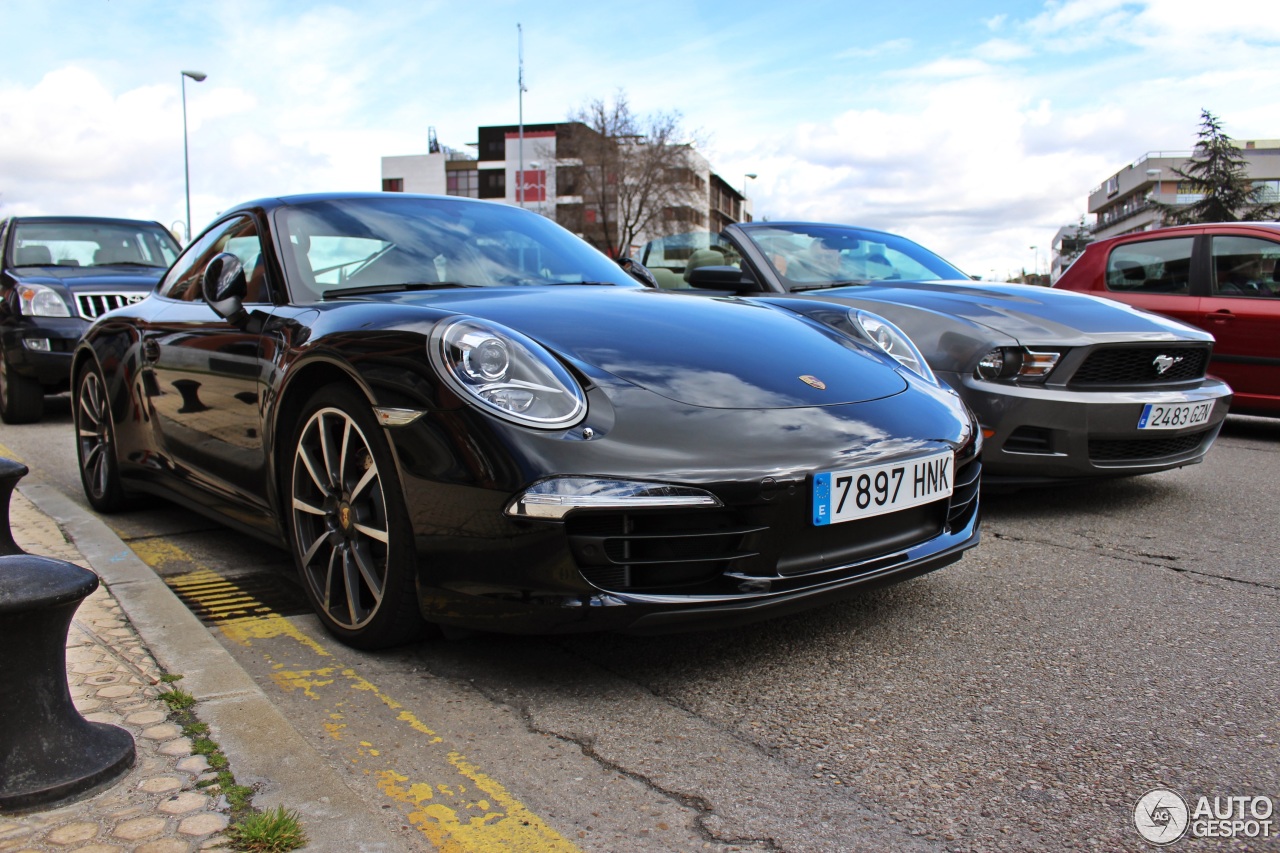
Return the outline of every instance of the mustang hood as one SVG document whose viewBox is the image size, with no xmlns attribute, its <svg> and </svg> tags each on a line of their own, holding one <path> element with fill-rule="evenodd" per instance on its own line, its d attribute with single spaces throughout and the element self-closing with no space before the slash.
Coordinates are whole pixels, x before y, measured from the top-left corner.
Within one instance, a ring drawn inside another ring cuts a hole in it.
<svg viewBox="0 0 1280 853">
<path fill-rule="evenodd" d="M 1163 340 L 1197 334 L 1189 326 L 1106 299 L 1029 285 L 982 285 L 971 282 L 934 282 L 902 284 L 886 282 L 862 286 L 816 291 L 812 294 L 824 298 L 844 298 L 907 305 L 944 315 L 959 317 L 1009 335 L 1024 344 L 1080 344 L 1110 339 L 1125 340 L 1144 338 Z"/>
<path fill-rule="evenodd" d="M 734 298 L 711 298 L 660 291 L 601 286 L 557 286 L 434 292 L 420 303 L 494 321 L 526 334 L 569 360 L 588 365 L 653 392 L 689 405 L 716 408 L 789 408 L 856 403 L 890 396 L 906 390 L 906 380 L 881 358 L 841 334 L 787 310 Z M 419 301 L 419 297 L 406 295 L 401 301 Z"/>
</svg>

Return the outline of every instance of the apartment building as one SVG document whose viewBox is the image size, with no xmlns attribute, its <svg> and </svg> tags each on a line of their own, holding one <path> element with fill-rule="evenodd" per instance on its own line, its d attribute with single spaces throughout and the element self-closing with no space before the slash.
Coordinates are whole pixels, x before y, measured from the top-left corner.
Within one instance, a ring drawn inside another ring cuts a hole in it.
<svg viewBox="0 0 1280 853">
<path fill-rule="evenodd" d="M 1094 218 L 1092 229 L 1094 237 L 1098 239 L 1159 227 L 1162 223 L 1160 212 L 1152 202 L 1156 201 L 1168 204 L 1189 204 L 1199 199 L 1190 185 L 1176 174 L 1175 169 L 1187 170 L 1194 152 L 1157 152 L 1146 153 L 1090 191 L 1088 198 L 1088 211 Z M 1265 188 L 1264 200 L 1280 200 L 1280 140 L 1237 141 L 1251 181 Z"/>
<path fill-rule="evenodd" d="M 644 145 L 643 140 L 607 140 L 580 121 L 549 124 L 480 126 L 474 155 L 446 149 L 431 141 L 427 154 L 382 157 L 382 187 L 383 191 L 456 195 L 495 200 L 521 206 L 546 216 L 597 245 L 607 245 L 599 215 L 599 181 L 583 173 L 590 163 L 597 162 L 601 145 Z M 688 189 L 664 207 L 657 233 L 637 235 L 637 244 L 656 236 L 685 231 L 718 231 L 730 223 L 752 219 L 746 195 L 713 171 L 707 159 L 691 148 L 680 180 Z"/>
</svg>

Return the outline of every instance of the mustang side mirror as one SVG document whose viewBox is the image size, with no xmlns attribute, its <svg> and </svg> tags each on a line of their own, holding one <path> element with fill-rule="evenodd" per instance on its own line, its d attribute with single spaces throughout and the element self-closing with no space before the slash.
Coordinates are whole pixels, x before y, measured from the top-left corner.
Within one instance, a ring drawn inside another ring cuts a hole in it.
<svg viewBox="0 0 1280 853">
<path fill-rule="evenodd" d="M 655 276 L 642 264 L 639 261 L 629 257 L 625 257 L 618 260 L 620 267 L 632 277 L 647 287 L 658 289 L 660 286 Z"/>
<path fill-rule="evenodd" d="M 725 265 L 700 266 L 688 272 L 686 279 L 690 286 L 694 288 L 716 290 L 730 290 L 738 293 L 756 291 L 758 287 L 753 277 L 737 267 Z"/>
<path fill-rule="evenodd" d="M 247 281 L 242 261 L 234 254 L 223 252 L 214 257 L 205 269 L 202 280 L 202 297 L 217 314 L 234 325 L 242 328 L 247 323 L 248 315 L 243 306 L 243 301 L 247 293 Z"/>
</svg>

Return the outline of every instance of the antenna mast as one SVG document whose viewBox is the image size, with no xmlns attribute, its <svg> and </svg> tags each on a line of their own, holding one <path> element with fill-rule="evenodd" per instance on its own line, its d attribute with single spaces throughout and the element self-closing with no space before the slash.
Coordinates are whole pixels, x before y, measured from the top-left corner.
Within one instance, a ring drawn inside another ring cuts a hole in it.
<svg viewBox="0 0 1280 853">
<path fill-rule="evenodd" d="M 523 95 L 527 90 L 524 83 L 523 68 L 523 49 L 522 26 L 519 22 L 517 26 L 518 34 L 518 141 L 519 146 L 518 161 L 518 170 L 516 175 L 517 191 L 517 202 L 520 207 L 524 207 L 524 176 L 523 159 L 524 137 L 523 112 Z"/>
</svg>

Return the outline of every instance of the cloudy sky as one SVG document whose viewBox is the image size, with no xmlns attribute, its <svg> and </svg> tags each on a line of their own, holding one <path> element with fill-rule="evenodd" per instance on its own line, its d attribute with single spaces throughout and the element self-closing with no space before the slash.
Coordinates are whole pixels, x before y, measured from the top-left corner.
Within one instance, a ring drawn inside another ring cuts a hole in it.
<svg viewBox="0 0 1280 853">
<path fill-rule="evenodd" d="M 475 142 L 477 126 L 517 122 L 517 24 L 523 25 L 526 123 L 557 122 L 589 101 L 625 92 L 635 112 L 677 111 L 718 172 L 751 195 L 757 216 L 850 222 L 905 233 L 976 275 L 1003 275 L 1046 263 L 1055 230 L 1084 216 L 1089 189 L 1149 151 L 1189 151 L 1204 107 L 1238 140 L 1280 138 L 1280 3 L 1275 0 L 930 0 L 799 2 L 656 0 L 635 4 L 542 0 L 336 0 L 330 3 L 283 0 L 2 0 L 6 58 L 0 69 L 0 215 L 69 213 L 142 217 L 170 224 L 184 219 L 181 69 L 202 70 L 209 79 L 187 85 L 193 225 L 197 231 L 221 210 L 242 200 L 281 193 L 380 188 L 380 156 L 425 153 L 429 126 L 451 148 Z"/>
</svg>

